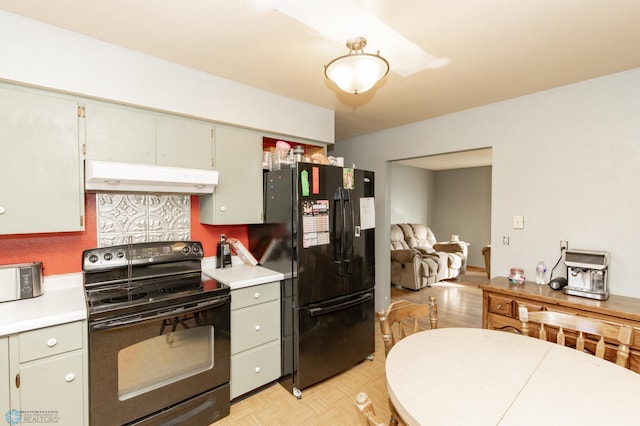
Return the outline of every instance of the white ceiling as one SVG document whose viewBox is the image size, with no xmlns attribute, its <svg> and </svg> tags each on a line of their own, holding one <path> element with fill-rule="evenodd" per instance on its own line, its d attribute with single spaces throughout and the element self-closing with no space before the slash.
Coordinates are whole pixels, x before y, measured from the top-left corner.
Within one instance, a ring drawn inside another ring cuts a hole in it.
<svg viewBox="0 0 640 426">
<path fill-rule="evenodd" d="M 0 0 L 0 9 L 28 17 L 233 80 L 336 111 L 336 140 L 410 123 L 640 66 L 640 0 L 353 0 L 368 8 L 382 21 L 433 55 L 451 59 L 445 67 L 425 70 L 403 78 L 393 71 L 370 92 L 357 95 L 343 94 L 323 77 L 323 66 L 333 58 L 348 53 L 344 44 L 322 37 L 302 24 L 272 9 L 256 10 L 249 0 Z M 378 48 L 370 43 L 364 51 L 374 53 Z M 352 34 L 373 39 L 375 34 Z"/>
</svg>

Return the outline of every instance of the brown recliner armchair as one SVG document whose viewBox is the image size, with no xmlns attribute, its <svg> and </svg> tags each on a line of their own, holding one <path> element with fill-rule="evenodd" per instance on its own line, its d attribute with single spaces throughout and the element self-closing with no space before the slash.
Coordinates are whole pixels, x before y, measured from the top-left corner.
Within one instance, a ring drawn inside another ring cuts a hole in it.
<svg viewBox="0 0 640 426">
<path fill-rule="evenodd" d="M 391 255 L 391 284 L 398 285 L 413 290 L 417 290 L 430 285 L 436 282 L 438 267 L 437 260 L 432 256 L 426 255 L 420 250 L 408 246 L 403 233 L 398 225 L 391 225 L 391 233 L 390 237 L 391 243 L 390 249 Z"/>
</svg>

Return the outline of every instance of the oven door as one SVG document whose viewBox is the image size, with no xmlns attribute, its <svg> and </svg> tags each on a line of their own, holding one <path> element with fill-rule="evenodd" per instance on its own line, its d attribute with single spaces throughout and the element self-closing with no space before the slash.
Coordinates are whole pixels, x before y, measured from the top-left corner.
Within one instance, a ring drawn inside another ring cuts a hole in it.
<svg viewBox="0 0 640 426">
<path fill-rule="evenodd" d="M 201 420 L 189 419 L 191 415 L 203 420 L 203 410 L 209 411 L 210 422 L 229 414 L 230 340 L 230 295 L 186 305 L 167 306 L 157 311 L 150 311 L 90 322 L 89 346 L 90 390 L 90 425 L 95 426 L 125 424 L 167 409 L 175 411 L 182 424 L 202 424 Z M 179 406 L 193 406 L 193 399 L 205 394 L 210 395 L 201 405 L 186 411 Z M 217 388 L 221 391 L 212 393 L 207 391 Z M 166 411 L 161 417 L 168 417 Z"/>
</svg>

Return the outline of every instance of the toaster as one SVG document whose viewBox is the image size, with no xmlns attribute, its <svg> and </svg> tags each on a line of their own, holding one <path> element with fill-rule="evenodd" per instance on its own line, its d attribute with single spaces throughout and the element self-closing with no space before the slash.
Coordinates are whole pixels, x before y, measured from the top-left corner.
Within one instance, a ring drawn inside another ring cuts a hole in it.
<svg viewBox="0 0 640 426">
<path fill-rule="evenodd" d="M 7 265 L 0 265 L 0 302 L 12 301 L 36 297 L 44 294 L 43 277 L 42 271 L 43 269 L 42 262 L 32 262 L 28 263 Z"/>
</svg>

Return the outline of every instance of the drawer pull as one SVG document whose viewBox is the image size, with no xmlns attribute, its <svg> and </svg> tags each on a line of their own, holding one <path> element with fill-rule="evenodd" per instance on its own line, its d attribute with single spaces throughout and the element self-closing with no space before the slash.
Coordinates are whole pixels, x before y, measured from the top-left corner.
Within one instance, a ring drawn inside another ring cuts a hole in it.
<svg viewBox="0 0 640 426">
<path fill-rule="evenodd" d="M 54 347 L 57 343 L 57 339 L 55 338 L 50 338 L 49 340 L 48 338 L 47 345 L 49 347 Z"/>
<path fill-rule="evenodd" d="M 260 331 L 261 327 L 260 325 L 256 325 L 255 328 L 256 331 Z"/>
<path fill-rule="evenodd" d="M 262 295 L 258 292 L 257 291 L 254 295 L 255 300 L 256 299 L 259 299 L 261 296 Z"/>
<path fill-rule="evenodd" d="M 260 367 L 256 367 L 255 370 L 256 373 L 260 373 L 261 372 L 261 368 Z"/>
<path fill-rule="evenodd" d="M 68 382 L 72 382 L 75 378 L 75 374 L 73 373 L 68 373 L 65 377 L 65 381 Z"/>
<path fill-rule="evenodd" d="M 502 310 L 502 304 L 497 304 L 496 307 L 498 310 Z"/>
</svg>

